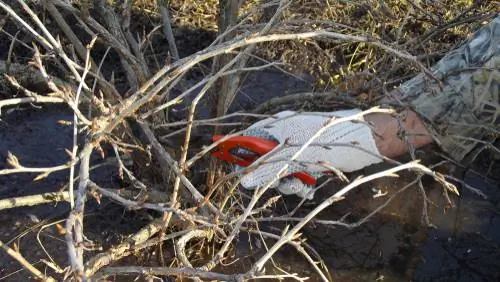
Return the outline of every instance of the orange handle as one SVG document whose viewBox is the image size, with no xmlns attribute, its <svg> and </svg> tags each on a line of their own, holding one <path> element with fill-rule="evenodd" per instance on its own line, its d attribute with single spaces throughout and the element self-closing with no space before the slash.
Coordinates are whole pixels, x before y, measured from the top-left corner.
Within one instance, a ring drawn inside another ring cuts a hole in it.
<svg viewBox="0 0 500 282">
<path fill-rule="evenodd" d="M 257 158 L 269 152 L 279 144 L 274 141 L 252 136 L 234 136 L 222 142 L 217 146 L 218 150 L 211 153 L 211 155 L 227 162 L 235 164 L 240 166 L 247 167 L 253 163 Z M 291 175 L 300 179 L 304 183 L 308 185 L 316 186 L 316 179 L 305 172 L 296 172 Z M 241 148 L 257 154 L 253 157 L 242 157 L 234 156 L 231 152 L 231 150 Z M 212 137 L 213 143 L 225 137 L 224 135 L 216 135 Z"/>
</svg>

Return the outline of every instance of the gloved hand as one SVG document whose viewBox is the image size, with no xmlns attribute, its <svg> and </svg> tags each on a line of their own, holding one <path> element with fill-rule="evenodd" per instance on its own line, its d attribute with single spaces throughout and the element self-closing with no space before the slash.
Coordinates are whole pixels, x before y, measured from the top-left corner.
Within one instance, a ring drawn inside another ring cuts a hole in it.
<svg viewBox="0 0 500 282">
<path fill-rule="evenodd" d="M 348 121 L 333 125 L 317 138 L 313 142 L 288 168 L 287 175 L 300 171 L 304 171 L 318 178 L 328 169 L 316 163 L 323 162 L 343 172 L 352 172 L 383 160 L 367 152 L 379 155 L 371 129 L 364 123 Z M 267 184 L 272 178 L 276 176 L 286 163 L 300 148 L 306 142 L 326 123 L 330 116 L 344 117 L 359 113 L 359 109 L 348 110 L 325 113 L 305 113 L 297 114 L 292 111 L 286 111 L 275 114 L 277 118 L 290 117 L 278 121 L 269 126 L 263 126 L 276 119 L 270 118 L 259 121 L 248 128 L 246 135 L 256 136 L 277 141 L 281 144 L 286 142 L 295 146 L 285 146 L 276 153 L 267 158 L 264 163 L 242 176 L 241 185 L 247 189 L 253 189 Z M 271 188 L 278 188 L 283 194 L 296 194 L 301 197 L 313 198 L 312 186 L 306 185 L 299 179 L 295 177 L 287 177 L 275 183 Z M 353 146 L 335 146 L 335 143 L 350 144 Z M 329 145 L 329 149 L 319 145 Z M 361 116 L 358 121 L 365 121 Z M 354 147 L 363 148 L 364 152 Z"/>
</svg>

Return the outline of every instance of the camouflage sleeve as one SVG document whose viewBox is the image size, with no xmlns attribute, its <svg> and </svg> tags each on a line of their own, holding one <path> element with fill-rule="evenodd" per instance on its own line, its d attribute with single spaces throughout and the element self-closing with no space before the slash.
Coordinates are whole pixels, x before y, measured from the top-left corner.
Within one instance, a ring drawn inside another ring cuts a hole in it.
<svg viewBox="0 0 500 282">
<path fill-rule="evenodd" d="M 436 141 L 446 153 L 459 162 L 480 143 L 491 142 L 498 138 L 500 109 L 499 102 L 500 68 L 500 16 L 498 15 L 490 23 L 484 26 L 468 38 L 459 48 L 448 53 L 431 69 L 436 78 L 442 82 L 442 90 L 436 81 L 425 74 L 421 74 L 406 82 L 395 90 L 399 97 L 424 119 L 427 126 Z"/>
</svg>

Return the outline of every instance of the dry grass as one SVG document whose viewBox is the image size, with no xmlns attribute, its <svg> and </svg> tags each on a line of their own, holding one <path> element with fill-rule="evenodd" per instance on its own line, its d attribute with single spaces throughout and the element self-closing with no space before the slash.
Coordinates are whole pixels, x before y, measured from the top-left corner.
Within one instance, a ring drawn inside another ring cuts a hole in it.
<svg viewBox="0 0 500 282">
<path fill-rule="evenodd" d="M 498 3 L 494 1 L 455 1 L 451 0 L 437 1 L 403 1 L 399 0 L 387 1 L 341 1 L 323 0 L 319 1 L 302 0 L 294 1 L 284 12 L 282 21 L 275 27 L 274 32 L 294 32 L 324 29 L 358 35 L 367 35 L 390 44 L 398 44 L 430 66 L 434 62 L 448 50 L 465 39 L 470 32 L 477 29 L 484 21 L 496 11 Z M 316 39 L 296 41 L 274 42 L 264 44 L 258 49 L 257 54 L 268 61 L 279 60 L 288 64 L 288 70 L 301 75 L 306 74 L 316 81 L 318 87 L 328 89 L 336 86 L 354 73 L 370 72 L 395 83 L 401 83 L 400 79 L 416 73 L 414 68 L 398 68 L 388 72 L 387 67 L 399 63 L 394 60 L 389 60 L 384 53 L 377 50 L 364 43 L 345 43 L 339 44 L 329 40 Z M 176 25 L 217 31 L 218 1 L 205 1 L 201 3 L 185 0 L 172 3 L 172 20 Z M 258 31 L 262 23 L 261 19 L 267 17 L 262 13 L 254 13 L 238 31 Z M 244 5 L 239 15 L 251 14 L 258 6 L 260 1 L 243 1 Z M 139 2 L 139 6 L 148 7 L 147 2 Z"/>
</svg>

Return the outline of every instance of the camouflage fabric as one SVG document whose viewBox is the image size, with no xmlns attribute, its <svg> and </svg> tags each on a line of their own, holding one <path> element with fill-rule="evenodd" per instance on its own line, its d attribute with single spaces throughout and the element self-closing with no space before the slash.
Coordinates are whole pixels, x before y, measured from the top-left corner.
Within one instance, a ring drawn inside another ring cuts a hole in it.
<svg viewBox="0 0 500 282">
<path fill-rule="evenodd" d="M 443 89 L 440 88 L 436 80 L 423 73 L 406 82 L 395 90 L 398 96 L 402 97 L 402 101 L 423 117 L 436 142 L 453 158 L 458 161 L 463 161 L 465 156 L 474 149 L 489 142 L 493 142 L 499 135 L 499 117 L 500 113 L 499 98 L 500 72 L 500 16 L 498 15 L 491 22 L 477 31 L 457 49 L 450 52 L 441 59 L 432 69 L 434 76 L 442 82 Z"/>
</svg>

